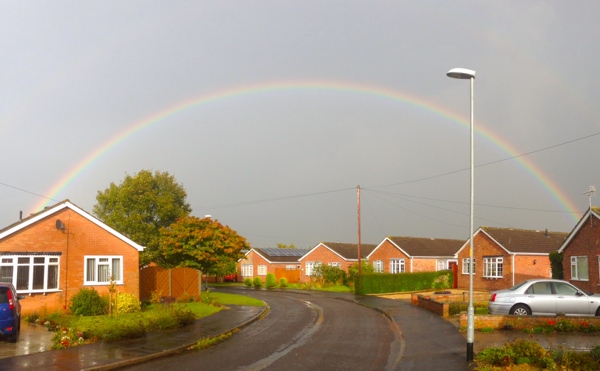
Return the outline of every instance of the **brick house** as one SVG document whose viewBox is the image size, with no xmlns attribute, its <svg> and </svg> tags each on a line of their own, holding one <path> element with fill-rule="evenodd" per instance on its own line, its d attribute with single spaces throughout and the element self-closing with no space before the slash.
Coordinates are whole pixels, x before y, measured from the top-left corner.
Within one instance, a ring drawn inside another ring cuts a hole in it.
<svg viewBox="0 0 600 371">
<path fill-rule="evenodd" d="M 419 272 L 426 272 L 450 269 L 452 264 L 458 264 L 455 255 L 464 242 L 463 240 L 407 237 L 386 237 L 367 257 L 368 261 L 373 265 L 375 272 L 390 273 Z"/>
<path fill-rule="evenodd" d="M 139 297 L 139 253 L 143 248 L 70 202 L 66 200 L 18 222 L 0 231 L 0 280 L 13 283 L 19 293 L 27 297 L 22 302 L 22 309 L 25 314 L 45 307 L 49 311 L 68 307 L 70 297 L 77 293 L 82 287 L 95 288 L 101 295 L 108 292 L 110 276 L 114 276 L 118 292 L 126 292 Z"/>
<path fill-rule="evenodd" d="M 299 259 L 301 266 L 300 282 L 306 282 L 310 281 L 310 277 L 314 268 L 319 265 L 324 264 L 331 266 L 335 266 L 347 272 L 349 266 L 358 262 L 358 244 L 342 243 L 323 242 L 318 244 Z M 361 244 L 361 255 L 363 260 L 366 260 L 367 256 L 377 246 L 373 244 Z"/>
<path fill-rule="evenodd" d="M 564 279 L 570 282 L 584 291 L 598 294 L 600 291 L 600 227 L 600 207 L 591 207 L 583 216 L 564 242 L 558 251 L 564 254 L 563 263 Z"/>
<path fill-rule="evenodd" d="M 509 288 L 520 282 L 532 278 L 551 278 L 551 273 L 549 253 L 558 250 L 565 240 L 569 233 L 505 228 L 481 227 L 474 233 L 473 242 L 474 271 L 473 278 L 473 288 L 477 290 L 496 290 Z M 466 241 L 457 254 L 458 260 L 458 288 L 469 288 L 469 259 L 470 241 Z"/>
<path fill-rule="evenodd" d="M 241 279 L 259 277 L 264 281 L 268 273 L 275 274 L 277 281 L 284 276 L 290 284 L 299 282 L 300 276 L 300 264 L 299 259 L 307 253 L 308 249 L 266 248 L 253 248 L 247 252 L 243 258 L 238 261 L 238 275 Z"/>
</svg>

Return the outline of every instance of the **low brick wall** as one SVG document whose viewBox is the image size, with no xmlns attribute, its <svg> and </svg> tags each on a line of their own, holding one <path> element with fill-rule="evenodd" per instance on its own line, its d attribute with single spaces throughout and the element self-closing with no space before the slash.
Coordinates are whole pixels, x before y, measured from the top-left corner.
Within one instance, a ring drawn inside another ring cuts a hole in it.
<svg viewBox="0 0 600 371">
<path fill-rule="evenodd" d="M 516 316 L 494 315 L 476 315 L 474 318 L 474 329 L 512 329 L 516 330 L 531 329 L 537 327 L 553 325 L 560 321 L 567 321 L 574 325 L 575 328 L 579 328 L 582 323 L 586 323 L 596 328 L 600 327 L 600 317 L 583 317 L 549 316 Z M 467 328 L 467 312 L 461 312 L 460 317 L 460 328 Z"/>
<path fill-rule="evenodd" d="M 468 292 L 460 294 L 431 294 L 413 293 L 411 296 L 411 305 L 418 306 L 430 310 L 444 317 L 448 317 L 450 312 L 450 302 L 468 302 Z M 487 302 L 489 295 L 488 293 L 478 293 L 474 295 L 474 302 Z"/>
</svg>

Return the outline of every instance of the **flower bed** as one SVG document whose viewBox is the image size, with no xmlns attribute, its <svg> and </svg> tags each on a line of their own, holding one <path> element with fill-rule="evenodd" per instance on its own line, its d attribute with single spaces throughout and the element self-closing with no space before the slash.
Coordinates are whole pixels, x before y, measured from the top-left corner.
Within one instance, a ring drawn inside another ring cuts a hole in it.
<svg viewBox="0 0 600 371">
<path fill-rule="evenodd" d="M 430 310 L 444 317 L 451 315 L 451 306 L 456 303 L 468 303 L 469 297 L 467 292 L 460 290 L 452 290 L 452 291 L 420 293 L 413 293 L 411 296 L 411 304 L 417 306 Z M 476 306 L 486 306 L 489 298 L 489 292 L 478 292 L 473 294 L 474 301 Z"/>
<path fill-rule="evenodd" d="M 478 315 L 474 317 L 474 328 L 479 330 L 484 329 L 493 329 L 498 330 L 502 329 L 509 330 L 517 330 L 526 331 L 532 333 L 574 332 L 574 331 L 587 333 L 600 331 L 600 317 L 583 317 L 549 316 L 517 316 L 491 315 Z M 460 329 L 467 328 L 467 313 L 463 312 L 460 315 Z"/>
</svg>

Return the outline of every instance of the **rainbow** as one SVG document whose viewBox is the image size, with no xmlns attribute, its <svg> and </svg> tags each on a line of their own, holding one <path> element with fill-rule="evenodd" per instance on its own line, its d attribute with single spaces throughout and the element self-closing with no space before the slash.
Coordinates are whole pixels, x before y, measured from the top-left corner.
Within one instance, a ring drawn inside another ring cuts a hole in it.
<svg viewBox="0 0 600 371">
<path fill-rule="evenodd" d="M 82 171 L 91 166 L 105 154 L 128 138 L 148 127 L 163 122 L 180 113 L 190 109 L 220 101 L 233 98 L 259 94 L 296 90 L 340 92 L 345 93 L 364 94 L 394 101 L 399 101 L 423 109 L 467 128 L 470 124 L 470 119 L 456 113 L 444 107 L 416 96 L 383 87 L 345 82 L 327 81 L 279 81 L 266 83 L 236 87 L 191 98 L 154 113 L 130 125 L 123 132 L 118 133 L 86 155 L 72 168 L 47 192 L 50 196 L 35 207 L 34 212 L 42 209 L 51 201 L 55 201 L 61 191 L 77 178 Z M 568 211 L 574 221 L 578 221 L 580 213 L 574 203 L 547 174 L 524 156 L 515 158 L 543 187 L 556 200 Z M 482 125 L 476 125 L 476 132 L 507 153 L 512 157 L 520 155 L 516 148 L 498 135 Z"/>
</svg>

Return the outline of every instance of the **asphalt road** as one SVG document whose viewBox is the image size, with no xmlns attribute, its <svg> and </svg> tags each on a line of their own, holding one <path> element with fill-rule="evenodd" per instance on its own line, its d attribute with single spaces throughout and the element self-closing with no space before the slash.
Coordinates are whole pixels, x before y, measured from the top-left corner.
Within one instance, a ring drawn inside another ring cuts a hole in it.
<svg viewBox="0 0 600 371">
<path fill-rule="evenodd" d="M 380 313 L 376 311 L 346 300 L 337 299 L 330 296 L 317 296 L 292 293 L 248 290 L 243 294 L 261 299 L 269 304 L 270 308 L 269 312 L 264 318 L 245 328 L 224 342 L 199 351 L 190 351 L 176 356 L 160 359 L 128 368 L 128 370 L 163 370 L 176 367 L 177 371 L 190 370 L 284 370 L 288 371 L 313 369 L 324 370 L 388 370 L 397 368 L 400 356 L 400 335 L 397 327 Z"/>
</svg>

